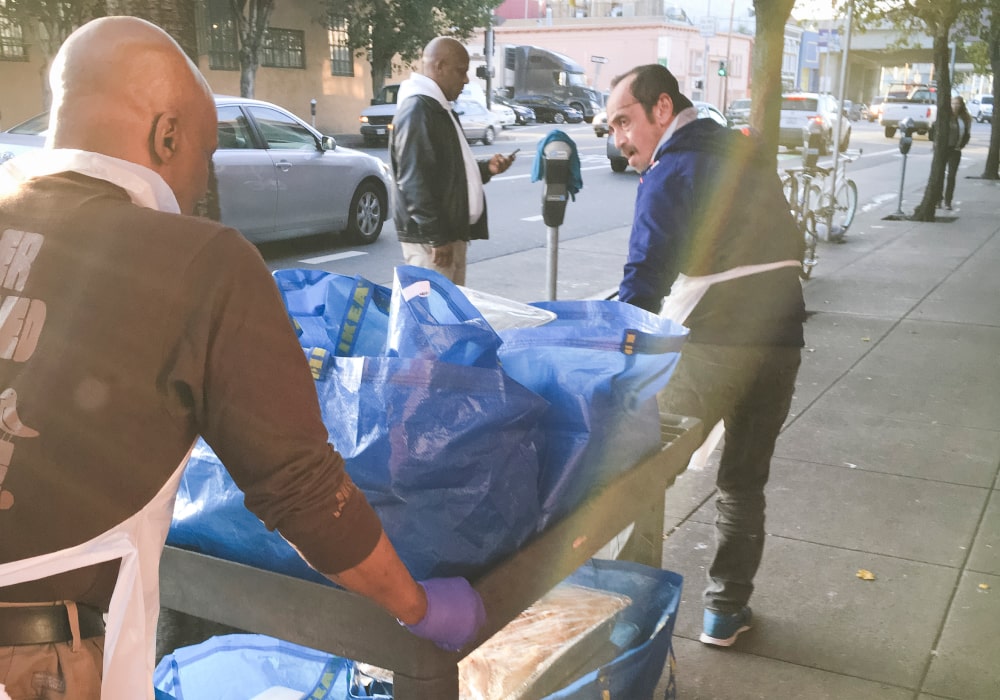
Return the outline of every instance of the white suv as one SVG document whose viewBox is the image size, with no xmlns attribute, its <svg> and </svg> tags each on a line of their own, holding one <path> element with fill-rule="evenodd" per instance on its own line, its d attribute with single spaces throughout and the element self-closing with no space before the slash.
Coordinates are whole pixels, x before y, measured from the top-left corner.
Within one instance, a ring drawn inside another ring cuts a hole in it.
<svg viewBox="0 0 1000 700">
<path fill-rule="evenodd" d="M 979 123 L 988 122 L 992 123 L 994 95 L 986 95 L 978 95 L 972 98 L 968 105 L 968 109 L 973 118 Z"/>
<path fill-rule="evenodd" d="M 788 93 L 783 95 L 780 114 L 779 145 L 792 149 L 799 149 L 803 147 L 804 139 L 804 129 L 813 124 L 819 126 L 822 134 L 821 154 L 826 154 L 832 151 L 834 142 L 833 129 L 839 118 L 839 138 L 837 142 L 840 152 L 846 150 L 849 144 L 851 133 L 850 119 L 838 109 L 838 101 L 830 95 L 814 93 Z"/>
</svg>

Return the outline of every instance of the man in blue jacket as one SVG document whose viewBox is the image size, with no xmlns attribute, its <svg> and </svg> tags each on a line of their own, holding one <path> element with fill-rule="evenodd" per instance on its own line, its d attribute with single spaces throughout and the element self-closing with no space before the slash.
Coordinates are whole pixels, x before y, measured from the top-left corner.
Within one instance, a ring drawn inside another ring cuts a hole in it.
<svg viewBox="0 0 1000 700">
<path fill-rule="evenodd" d="M 655 313 L 662 311 L 692 330 L 670 383 L 659 398 L 661 411 L 700 418 L 706 434 L 720 419 L 725 424 L 725 442 L 717 479 L 717 547 L 704 596 L 704 643 L 729 647 L 740 633 L 750 628 L 751 612 L 748 603 L 764 547 L 764 492 L 776 438 L 789 411 L 803 343 L 804 304 L 798 273 L 803 246 L 781 189 L 773 159 L 761 155 L 754 139 L 698 116 L 689 99 L 680 93 L 677 79 L 662 65 L 643 65 L 615 79 L 607 105 L 608 122 L 617 146 L 641 174 L 620 299 Z"/>
</svg>

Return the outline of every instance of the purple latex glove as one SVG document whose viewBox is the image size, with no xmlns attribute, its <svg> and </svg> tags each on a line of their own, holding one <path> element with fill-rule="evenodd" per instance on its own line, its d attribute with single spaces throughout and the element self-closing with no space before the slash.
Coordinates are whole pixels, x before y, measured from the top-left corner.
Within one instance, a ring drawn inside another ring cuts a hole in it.
<svg viewBox="0 0 1000 700">
<path fill-rule="evenodd" d="M 425 589 L 427 601 L 427 610 L 423 620 L 413 625 L 404 625 L 415 635 L 434 642 L 437 646 L 449 651 L 457 651 L 473 640 L 486 619 L 485 609 L 481 598 L 466 579 L 459 577 L 429 579 L 418 583 Z"/>
</svg>

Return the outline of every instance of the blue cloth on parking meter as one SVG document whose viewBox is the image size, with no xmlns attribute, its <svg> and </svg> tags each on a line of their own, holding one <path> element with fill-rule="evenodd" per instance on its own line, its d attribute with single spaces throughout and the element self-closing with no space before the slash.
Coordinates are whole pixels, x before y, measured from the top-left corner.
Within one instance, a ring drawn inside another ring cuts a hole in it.
<svg viewBox="0 0 1000 700">
<path fill-rule="evenodd" d="M 387 337 L 391 289 L 373 283 L 359 275 L 353 277 L 306 269 L 285 269 L 272 273 L 303 347 L 326 347 L 339 356 L 372 356 L 384 354 Z"/>
<path fill-rule="evenodd" d="M 557 129 L 549 132 L 549 134 L 539 142 L 536 152 L 531 181 L 536 182 L 545 179 L 545 160 L 544 149 L 550 142 L 557 141 L 568 144 L 571 150 L 569 167 L 570 173 L 567 189 L 573 201 L 575 201 L 575 195 L 583 186 L 580 161 L 575 142 L 563 131 Z"/>
<path fill-rule="evenodd" d="M 537 302 L 533 305 L 556 313 L 557 319 L 540 327 L 503 330 L 500 358 L 506 373 L 550 402 L 544 418 L 545 446 L 541 470 L 542 526 L 575 507 L 591 490 L 613 479 L 661 445 L 660 424 L 655 394 L 667 384 L 688 333 L 684 326 L 619 301 L 576 301 Z"/>
</svg>

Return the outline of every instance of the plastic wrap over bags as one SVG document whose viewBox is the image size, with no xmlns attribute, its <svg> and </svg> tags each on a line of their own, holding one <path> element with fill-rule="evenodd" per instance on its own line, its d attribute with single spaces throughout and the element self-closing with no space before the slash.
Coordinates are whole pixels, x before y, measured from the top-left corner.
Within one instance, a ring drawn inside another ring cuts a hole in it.
<svg viewBox="0 0 1000 700">
<path fill-rule="evenodd" d="M 577 506 L 589 491 L 613 479 L 661 445 L 659 418 L 655 395 L 669 380 L 688 332 L 683 326 L 627 304 L 614 301 L 539 302 L 534 305 L 557 314 L 556 320 L 539 327 L 502 330 L 503 344 L 498 352 L 506 373 L 551 403 L 543 420 L 545 444 L 541 468 L 542 527 Z"/>
<path fill-rule="evenodd" d="M 316 270 L 288 269 L 274 272 L 273 276 L 295 327 L 300 343 L 304 348 L 325 347 L 338 356 L 374 356 L 384 354 L 388 334 L 389 312 L 391 290 L 358 276 L 350 277 Z"/>
<path fill-rule="evenodd" d="M 451 281 L 437 272 L 419 267 L 403 265 L 395 268 L 389 318 L 388 355 L 407 358 L 429 359 L 469 366 L 492 368 L 497 367 L 497 348 L 500 343 L 499 337 L 481 313 Z"/>
</svg>

